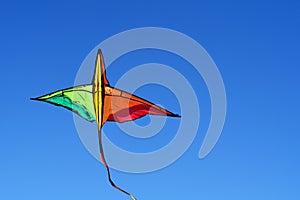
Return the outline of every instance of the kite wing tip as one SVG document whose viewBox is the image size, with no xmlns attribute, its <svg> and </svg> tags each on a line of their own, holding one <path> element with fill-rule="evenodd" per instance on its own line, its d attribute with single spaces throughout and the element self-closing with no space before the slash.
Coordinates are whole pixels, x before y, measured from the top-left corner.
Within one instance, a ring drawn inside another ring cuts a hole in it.
<svg viewBox="0 0 300 200">
<path fill-rule="evenodd" d="M 36 97 L 34 98 L 30 98 L 30 100 L 39 101 L 44 101 L 40 98 L 42 97 Z"/>
<path fill-rule="evenodd" d="M 177 117 L 181 118 L 181 115 L 177 114 L 172 115 L 175 117 Z"/>
<path fill-rule="evenodd" d="M 181 115 L 172 113 L 171 112 L 167 114 L 167 116 L 174 117 L 182 118 L 181 117 Z"/>
</svg>

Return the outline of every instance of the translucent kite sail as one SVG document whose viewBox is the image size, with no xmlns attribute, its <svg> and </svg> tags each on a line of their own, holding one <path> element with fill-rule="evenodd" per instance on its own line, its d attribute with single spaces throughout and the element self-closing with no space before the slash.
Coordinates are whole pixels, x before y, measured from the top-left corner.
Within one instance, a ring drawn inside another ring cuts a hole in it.
<svg viewBox="0 0 300 200">
<path fill-rule="evenodd" d="M 111 185 L 129 196 L 134 200 L 136 199 L 134 196 L 115 185 L 110 176 L 110 171 L 104 156 L 102 141 L 101 129 L 106 121 L 115 121 L 120 123 L 137 119 L 142 117 L 148 114 L 175 117 L 181 117 L 146 100 L 116 88 L 110 86 L 106 76 L 105 66 L 103 56 L 101 50 L 99 50 L 96 59 L 93 79 L 91 84 L 81 85 L 61 90 L 35 98 L 30 99 L 35 100 L 42 101 L 63 107 L 74 112 L 84 119 L 90 122 L 96 121 L 98 130 L 99 145 L 100 151 L 100 158 L 107 170 L 108 174 L 108 178 Z"/>
</svg>

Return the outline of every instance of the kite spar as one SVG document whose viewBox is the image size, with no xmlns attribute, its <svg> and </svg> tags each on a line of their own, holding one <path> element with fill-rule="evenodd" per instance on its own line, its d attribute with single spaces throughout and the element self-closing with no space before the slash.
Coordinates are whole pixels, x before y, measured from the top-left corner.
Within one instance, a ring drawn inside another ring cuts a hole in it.
<svg viewBox="0 0 300 200">
<path fill-rule="evenodd" d="M 134 196 L 119 187 L 112 181 L 109 167 L 105 159 L 102 141 L 102 135 L 101 130 L 106 121 L 115 121 L 120 123 L 137 119 L 142 117 L 148 114 L 175 117 L 181 117 L 146 100 L 116 88 L 110 86 L 106 76 L 105 64 L 101 50 L 99 48 L 97 55 L 93 79 L 91 84 L 82 85 L 69 88 L 50 93 L 37 98 L 30 98 L 33 100 L 41 101 L 63 107 L 74 112 L 84 119 L 90 122 L 96 121 L 97 125 L 100 154 L 100 158 L 106 169 L 108 174 L 108 179 L 111 185 L 118 190 L 128 195 L 133 200 L 137 200 Z"/>
</svg>

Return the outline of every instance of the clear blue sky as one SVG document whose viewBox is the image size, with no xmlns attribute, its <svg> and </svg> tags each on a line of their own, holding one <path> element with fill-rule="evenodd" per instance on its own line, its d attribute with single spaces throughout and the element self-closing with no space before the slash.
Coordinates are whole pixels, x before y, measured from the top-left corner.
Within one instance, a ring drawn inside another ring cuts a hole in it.
<svg viewBox="0 0 300 200">
<path fill-rule="evenodd" d="M 23 199 L 55 199 L 59 200 L 104 199 L 128 199 L 125 195 L 113 189 L 107 182 L 105 169 L 83 147 L 75 129 L 72 114 L 66 110 L 29 100 L 33 97 L 66 87 L 72 86 L 78 69 L 85 56 L 99 43 L 110 36 L 128 29 L 147 26 L 165 27 L 185 33 L 200 43 L 212 57 L 220 70 L 226 87 L 228 106 L 226 123 L 220 140 L 209 156 L 200 161 L 197 156 L 205 131 L 200 129 L 196 139 L 185 155 L 172 165 L 157 172 L 145 174 L 128 174 L 112 170 L 115 181 L 142 200 L 179 199 L 235 200 L 272 199 L 300 199 L 299 189 L 300 181 L 300 144 L 299 128 L 300 112 L 299 104 L 300 6 L 298 1 L 287 0 L 281 3 L 277 1 L 184 1 L 180 2 L 154 0 L 143 3 L 139 1 L 47 1 L 28 1 L 1 1 L 0 6 L 0 59 L 1 89 L 0 170 L 0 199 L 12 200 Z M 140 62 L 125 57 L 115 63 L 108 75 L 112 84 L 126 71 Z M 137 52 L 136 56 L 141 55 L 140 60 L 151 61 L 162 61 L 168 64 L 174 62 L 173 57 L 160 52 L 152 52 L 153 57 L 147 57 L 146 52 Z M 137 91 L 163 106 L 169 101 L 150 95 L 153 89 L 145 87 Z M 193 72 L 186 72 L 193 85 L 199 83 L 199 88 L 206 88 L 199 76 L 193 77 Z M 203 104 L 203 122 L 204 130 L 209 118 L 209 103 Z M 125 141 L 113 138 L 125 148 L 132 148 L 130 138 L 119 137 Z M 125 63 L 124 71 L 118 71 L 118 66 Z M 147 143 L 147 150 L 157 147 Z M 115 129 L 114 135 L 122 134 Z"/>
</svg>

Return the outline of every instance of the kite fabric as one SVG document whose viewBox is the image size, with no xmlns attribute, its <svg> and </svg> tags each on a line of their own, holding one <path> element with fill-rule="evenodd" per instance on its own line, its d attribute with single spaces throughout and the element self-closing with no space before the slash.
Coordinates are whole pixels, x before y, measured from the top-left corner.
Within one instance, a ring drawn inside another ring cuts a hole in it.
<svg viewBox="0 0 300 200">
<path fill-rule="evenodd" d="M 109 167 L 105 159 L 103 150 L 101 129 L 106 121 L 126 122 L 140 118 L 148 114 L 175 117 L 181 117 L 178 115 L 173 113 L 139 97 L 116 88 L 110 86 L 106 76 L 106 71 L 103 56 L 101 51 L 99 48 L 97 55 L 93 79 L 91 84 L 81 85 L 61 90 L 35 98 L 30 98 L 34 100 L 46 102 L 57 106 L 61 106 L 72 111 L 84 119 L 90 122 L 96 121 L 97 124 L 100 156 L 102 162 L 106 168 L 108 175 L 108 179 L 111 185 L 115 188 L 126 194 L 134 200 L 137 200 L 133 195 L 115 185 L 111 178 Z"/>
</svg>

